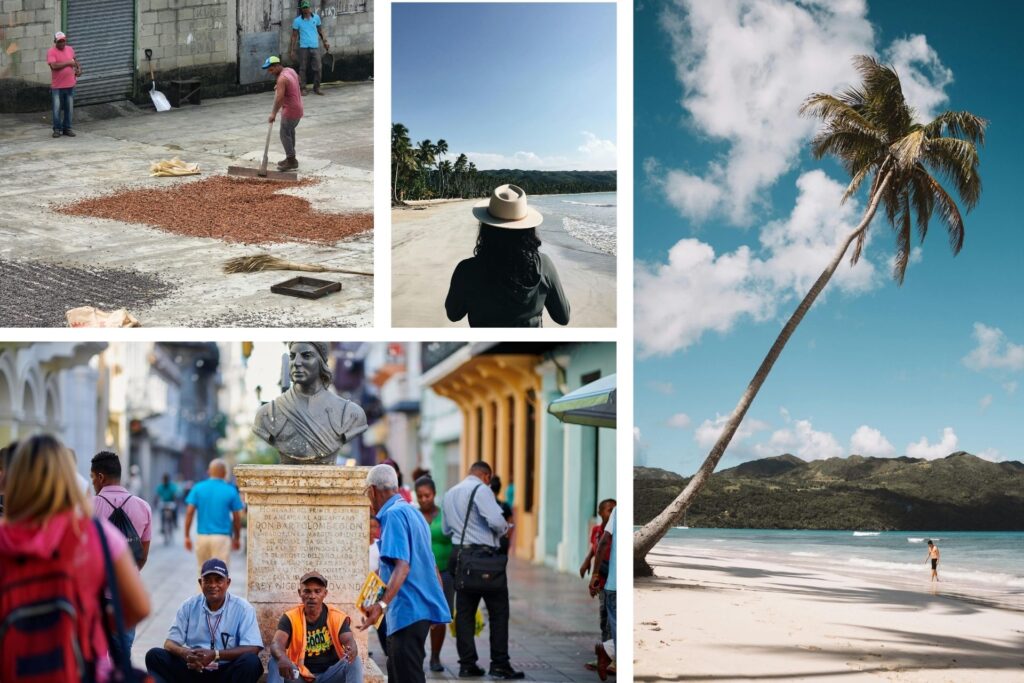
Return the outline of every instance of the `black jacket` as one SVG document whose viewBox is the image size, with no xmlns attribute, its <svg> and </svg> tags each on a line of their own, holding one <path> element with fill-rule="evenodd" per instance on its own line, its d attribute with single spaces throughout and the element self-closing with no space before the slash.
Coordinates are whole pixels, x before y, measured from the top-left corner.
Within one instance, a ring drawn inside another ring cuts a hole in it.
<svg viewBox="0 0 1024 683">
<path fill-rule="evenodd" d="M 546 254 L 541 253 L 536 281 L 529 286 L 514 290 L 494 281 L 486 270 L 485 264 L 477 256 L 461 261 L 454 271 L 445 305 L 448 318 L 452 321 L 457 321 L 468 315 L 470 327 L 540 327 L 542 322 L 542 312 L 546 308 L 554 321 L 562 326 L 569 323 L 570 307 L 564 293 L 554 264 Z"/>
</svg>

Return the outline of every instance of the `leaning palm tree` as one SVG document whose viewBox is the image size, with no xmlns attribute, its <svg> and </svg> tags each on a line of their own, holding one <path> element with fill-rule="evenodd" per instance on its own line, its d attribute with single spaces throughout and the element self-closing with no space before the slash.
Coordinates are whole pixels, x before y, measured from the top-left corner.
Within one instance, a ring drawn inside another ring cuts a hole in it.
<svg viewBox="0 0 1024 683">
<path fill-rule="evenodd" d="M 699 469 L 676 499 L 634 535 L 634 569 L 637 576 L 650 576 L 652 571 L 645 557 L 670 528 L 677 523 L 712 474 L 782 350 L 849 251 L 851 265 L 858 263 L 869 227 L 880 205 L 884 208 L 886 218 L 895 231 L 896 247 L 893 275 L 898 284 L 902 284 L 911 253 L 912 227 L 916 224 L 918 237 L 923 241 L 933 212 L 937 209 L 955 256 L 963 248 L 964 223 L 956 202 L 936 179 L 936 173 L 952 185 L 968 212 L 977 204 L 981 193 L 977 146 L 984 143 L 986 121 L 968 112 L 944 112 L 927 124 L 915 122 L 915 112 L 905 101 L 896 70 L 868 56 L 856 56 L 853 63 L 864 81 L 860 88 L 850 88 L 837 95 L 813 94 L 801 105 L 801 114 L 820 118 L 824 124 L 810 144 L 815 159 L 834 154 L 852 177 L 842 200 L 850 199 L 870 177 L 867 208 L 858 226 L 842 240 L 832 258 L 784 326 L 724 426 L 723 431 Z"/>
</svg>

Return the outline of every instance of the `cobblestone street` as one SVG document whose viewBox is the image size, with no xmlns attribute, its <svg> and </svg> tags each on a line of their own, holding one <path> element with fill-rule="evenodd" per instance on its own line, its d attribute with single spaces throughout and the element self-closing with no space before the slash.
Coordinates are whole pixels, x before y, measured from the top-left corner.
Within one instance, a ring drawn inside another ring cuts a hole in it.
<svg viewBox="0 0 1024 683">
<path fill-rule="evenodd" d="M 554 683 L 571 681 L 588 682 L 598 680 L 596 673 L 585 670 L 583 664 L 594 659 L 593 646 L 599 638 L 598 628 L 597 601 L 589 599 L 584 581 L 573 575 L 564 574 L 513 559 L 510 563 L 511 606 L 510 651 L 513 667 L 526 672 L 528 680 Z M 179 529 L 173 544 L 166 545 L 158 533 L 154 534 L 149 560 L 142 574 L 152 600 L 152 615 L 138 627 L 132 656 L 136 666 L 143 667 L 145 654 L 148 648 L 162 646 L 179 605 L 197 590 L 195 556 L 184 550 Z M 458 659 L 454 639 L 449 635 L 446 639 L 441 659 L 446 668 L 444 673 L 427 673 L 430 680 L 456 680 L 458 672 Z M 232 553 L 230 568 L 233 594 L 245 596 L 246 565 L 244 552 Z M 486 669 L 489 663 L 487 628 L 476 641 L 481 665 Z M 385 661 L 376 644 L 376 635 L 370 634 L 371 657 L 385 670 Z"/>
</svg>

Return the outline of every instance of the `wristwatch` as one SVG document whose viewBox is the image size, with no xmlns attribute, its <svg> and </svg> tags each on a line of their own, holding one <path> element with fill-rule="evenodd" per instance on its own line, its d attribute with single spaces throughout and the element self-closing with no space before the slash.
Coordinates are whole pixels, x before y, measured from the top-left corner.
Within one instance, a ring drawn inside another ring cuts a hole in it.
<svg viewBox="0 0 1024 683">
<path fill-rule="evenodd" d="M 381 600 L 377 603 L 381 608 L 382 612 L 385 612 L 388 606 L 388 605 L 385 601 Z"/>
<path fill-rule="evenodd" d="M 214 649 L 214 654 L 215 656 L 213 661 L 214 663 L 219 662 L 220 657 L 220 653 L 218 649 Z"/>
</svg>

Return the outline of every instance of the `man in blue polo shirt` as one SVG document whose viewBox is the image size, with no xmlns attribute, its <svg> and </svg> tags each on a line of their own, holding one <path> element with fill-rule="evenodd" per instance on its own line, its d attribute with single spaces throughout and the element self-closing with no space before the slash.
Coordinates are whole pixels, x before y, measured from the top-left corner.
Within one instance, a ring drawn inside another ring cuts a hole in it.
<svg viewBox="0 0 1024 683">
<path fill-rule="evenodd" d="M 382 464 L 371 468 L 366 481 L 366 493 L 371 502 L 371 509 L 380 523 L 380 577 L 387 585 L 383 598 L 366 612 L 358 629 L 365 630 L 386 613 L 388 679 L 392 681 L 420 683 L 424 681 L 425 642 L 431 625 L 449 623 L 451 618 L 432 551 L 429 525 L 418 509 L 406 502 L 398 492 L 399 485 L 396 470 L 390 465 Z"/>
<path fill-rule="evenodd" d="M 318 95 L 323 95 L 320 89 L 321 71 L 321 57 L 319 46 L 321 39 L 325 50 L 329 52 L 329 45 L 322 32 L 320 17 L 311 11 L 310 2 L 306 0 L 302 0 L 300 7 L 300 15 L 293 20 L 290 48 L 290 54 L 293 61 L 298 57 L 298 72 L 302 94 L 306 94 L 305 88 L 307 67 L 311 62 L 314 80 L 313 92 Z M 296 54 L 296 41 L 298 41 L 298 51 Z"/>
<path fill-rule="evenodd" d="M 254 608 L 244 599 L 227 593 L 231 582 L 225 562 L 212 558 L 203 565 L 199 582 L 202 593 L 188 598 L 178 610 L 163 647 L 149 649 L 145 659 L 147 669 L 157 683 L 175 683 L 179 681 L 199 681 L 211 683 L 250 683 L 257 680 L 263 673 L 263 667 L 258 655 L 263 646 Z"/>
<path fill-rule="evenodd" d="M 197 562 L 201 568 L 210 558 L 218 558 L 229 564 L 231 550 L 240 550 L 241 514 L 243 505 L 237 489 L 226 481 L 227 473 L 226 463 L 219 458 L 211 461 L 208 471 L 209 478 L 195 485 L 185 500 L 187 505 L 184 528 L 184 543 L 186 550 L 192 551 L 193 547 L 190 532 L 193 517 L 198 509 L 197 536 L 195 546 Z"/>
</svg>

